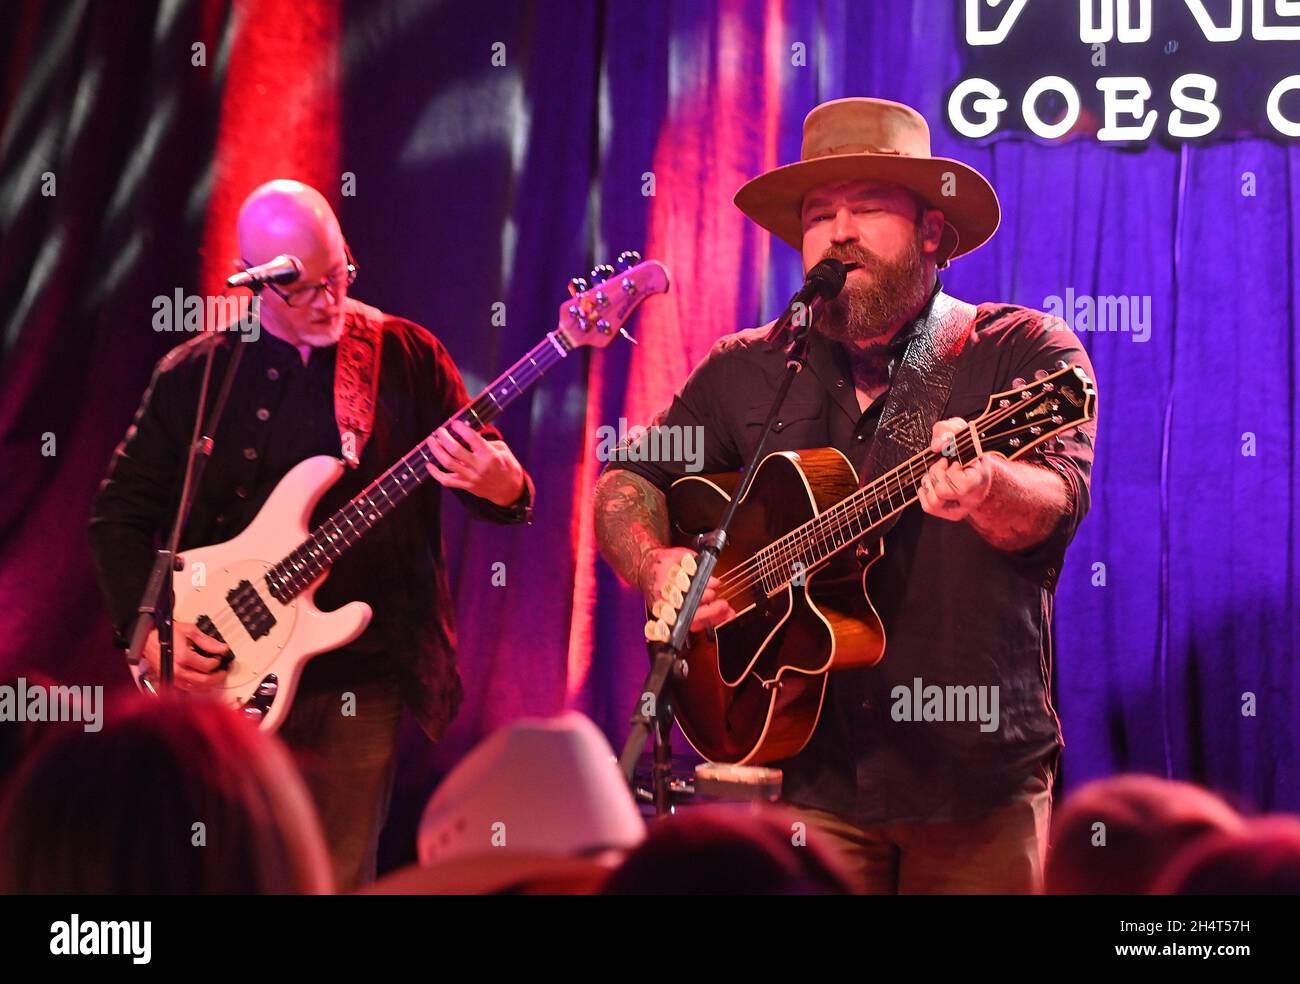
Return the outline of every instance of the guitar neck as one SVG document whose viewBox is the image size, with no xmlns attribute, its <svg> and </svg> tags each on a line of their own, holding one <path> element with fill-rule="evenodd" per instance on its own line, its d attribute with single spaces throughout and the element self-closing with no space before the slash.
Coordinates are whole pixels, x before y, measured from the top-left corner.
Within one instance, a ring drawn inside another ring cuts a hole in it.
<svg viewBox="0 0 1300 984">
<path fill-rule="evenodd" d="M 267 573 L 266 580 L 276 598 L 286 604 L 316 579 L 430 477 L 428 465 L 438 466 L 428 447 L 426 438 L 312 532 L 308 538 Z M 571 349 L 560 332 L 552 332 L 444 424 L 459 421 L 479 431 L 493 422 L 501 412 L 539 380 L 549 369 L 568 355 Z"/>
<path fill-rule="evenodd" d="M 879 530 L 885 522 L 917 500 L 921 482 L 930 468 L 944 458 L 965 465 L 993 451 L 1012 461 L 1065 430 L 1095 419 L 1096 389 L 1084 371 L 1061 361 L 1055 373 L 1039 369 L 1032 384 L 1018 378 L 1012 383 L 1017 388 L 992 395 L 984 413 L 969 423 L 969 429 L 957 432 L 943 451 L 924 450 L 762 549 L 746 562 L 751 584 L 759 581 L 770 596 L 788 585 L 797 575 L 815 568 L 852 543 Z"/>
<path fill-rule="evenodd" d="M 943 458 L 943 453 L 927 450 L 915 455 L 789 533 L 760 550 L 754 555 L 762 588 L 770 594 L 785 587 L 797 574 L 809 572 L 840 551 L 880 528 L 885 522 L 917 500 L 921 481 L 931 466 Z M 965 465 L 981 455 L 976 448 L 957 446 L 951 458 Z M 1029 449 L 1025 447 L 1007 453 L 1008 459 L 1017 457 Z"/>
</svg>

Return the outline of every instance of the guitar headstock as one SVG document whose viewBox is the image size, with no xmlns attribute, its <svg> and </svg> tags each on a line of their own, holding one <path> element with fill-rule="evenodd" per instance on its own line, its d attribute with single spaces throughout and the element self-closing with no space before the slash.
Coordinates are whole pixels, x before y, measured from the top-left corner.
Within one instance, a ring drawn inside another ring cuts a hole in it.
<svg viewBox="0 0 1300 984">
<path fill-rule="evenodd" d="M 1072 428 L 1096 418 L 1096 391 L 1093 383 L 1082 369 L 1058 362 L 1056 372 L 1039 371 L 1034 381 L 992 396 L 984 413 L 974 423 L 982 451 L 1000 453 L 1012 459 Z"/>
<path fill-rule="evenodd" d="M 569 282 L 570 299 L 560 305 L 557 331 L 572 348 L 583 346 L 605 347 L 619 334 L 627 335 L 624 325 L 638 306 L 648 297 L 667 292 L 669 285 L 668 271 L 657 261 L 643 261 L 638 253 L 629 251 L 620 254 L 614 266 L 603 264 L 591 270 L 590 279 L 575 278 Z"/>
</svg>

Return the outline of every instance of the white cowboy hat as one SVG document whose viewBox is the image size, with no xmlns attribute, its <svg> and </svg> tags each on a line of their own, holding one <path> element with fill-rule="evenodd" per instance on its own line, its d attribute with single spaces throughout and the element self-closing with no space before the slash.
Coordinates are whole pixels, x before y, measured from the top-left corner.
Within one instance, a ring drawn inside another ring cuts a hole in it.
<svg viewBox="0 0 1300 984">
<path fill-rule="evenodd" d="M 583 875 L 573 865 L 596 865 L 638 845 L 645 837 L 645 825 L 606 739 L 592 721 L 575 711 L 552 718 L 521 719 L 496 731 L 476 747 L 445 778 L 426 806 L 418 832 L 418 857 L 423 873 L 408 869 L 373 886 L 376 891 L 490 891 L 535 875 Z M 593 856 L 604 853 L 600 863 Z"/>
</svg>

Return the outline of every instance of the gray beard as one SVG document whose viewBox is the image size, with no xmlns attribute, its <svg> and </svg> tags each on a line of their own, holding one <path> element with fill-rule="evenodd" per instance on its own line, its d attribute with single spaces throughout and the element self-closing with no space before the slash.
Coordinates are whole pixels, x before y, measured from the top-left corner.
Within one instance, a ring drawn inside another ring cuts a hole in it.
<svg viewBox="0 0 1300 984">
<path fill-rule="evenodd" d="M 921 234 L 918 229 L 917 237 L 898 260 L 888 262 L 861 247 L 848 247 L 828 250 L 827 257 L 859 263 L 873 276 L 869 284 L 847 283 L 840 295 L 824 307 L 815 323 L 816 330 L 836 342 L 859 344 L 882 338 L 903 321 L 912 317 L 922 308 L 930 293 L 926 280 L 921 249 Z"/>
</svg>

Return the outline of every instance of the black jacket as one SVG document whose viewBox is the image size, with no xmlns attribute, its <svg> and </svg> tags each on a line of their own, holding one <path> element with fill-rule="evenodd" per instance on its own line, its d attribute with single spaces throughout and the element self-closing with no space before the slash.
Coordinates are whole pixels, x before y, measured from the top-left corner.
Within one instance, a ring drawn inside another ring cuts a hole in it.
<svg viewBox="0 0 1300 984">
<path fill-rule="evenodd" d="M 277 482 L 298 462 L 313 455 L 341 456 L 333 408 L 335 346 L 313 350 L 305 366 L 296 348 L 263 330 L 255 342 L 234 334 L 207 334 L 181 344 L 160 360 L 134 420 L 117 449 L 94 503 L 89 534 L 98 577 L 120 643 L 131 625 L 160 541 L 170 530 L 178 501 L 207 350 L 217 346 L 208 403 L 213 403 L 234 344 L 245 346 L 209 463 L 181 541 L 181 550 L 232 539 L 249 524 Z M 315 601 L 325 611 L 355 599 L 370 603 L 375 613 L 367 632 L 346 649 L 362 653 L 386 652 L 403 677 L 403 696 L 430 738 L 440 738 L 464 696 L 455 661 L 454 609 L 445 569 L 440 522 L 442 486 L 430 480 L 336 563 Z M 386 315 L 375 427 L 356 470 L 349 469 L 323 497 L 312 517 L 312 528 L 364 488 L 469 401 L 463 382 L 446 348 L 423 327 Z M 463 492 L 456 493 L 476 517 L 504 523 L 524 521 L 530 511 L 534 485 L 527 477 L 524 495 L 514 507 L 503 508 Z M 501 439 L 490 427 L 484 437 Z"/>
</svg>

